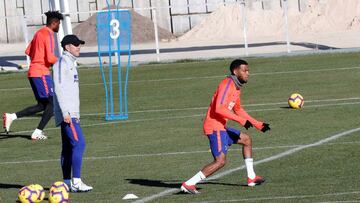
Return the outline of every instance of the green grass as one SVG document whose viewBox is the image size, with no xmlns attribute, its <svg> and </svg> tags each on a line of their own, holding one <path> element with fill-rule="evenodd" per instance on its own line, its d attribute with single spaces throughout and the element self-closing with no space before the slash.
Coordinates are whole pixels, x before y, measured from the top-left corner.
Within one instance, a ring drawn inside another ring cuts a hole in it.
<svg viewBox="0 0 360 203">
<path fill-rule="evenodd" d="M 178 188 L 181 182 L 187 179 L 212 160 L 207 139 L 202 133 L 202 125 L 204 114 L 217 85 L 228 72 L 229 60 L 213 60 L 211 61 L 187 61 L 170 64 L 151 64 L 134 67 L 130 72 L 129 93 L 129 121 L 107 122 L 103 119 L 104 105 L 104 93 L 99 70 L 94 68 L 83 68 L 79 70 L 81 102 L 82 124 L 87 144 L 83 169 L 83 180 L 94 187 L 94 192 L 79 194 L 71 194 L 71 202 L 119 202 L 126 193 L 133 193 L 142 198 L 156 194 L 168 189 Z M 249 58 L 251 78 L 242 91 L 242 103 L 253 117 L 271 123 L 272 132 L 264 134 L 252 129 L 247 132 L 253 136 L 255 162 L 295 148 L 300 145 L 310 144 L 348 130 L 360 127 L 360 87 L 360 53 L 348 53 L 274 58 Z M 308 148 L 278 159 L 254 166 L 257 174 L 265 176 L 267 180 L 264 185 L 252 188 L 242 186 L 246 181 L 246 173 L 243 169 L 199 185 L 201 194 L 193 196 L 171 193 L 152 201 L 161 202 L 213 202 L 226 201 L 271 202 L 309 202 L 358 201 L 360 197 L 359 182 L 360 158 L 359 144 L 360 132 L 358 131 L 316 147 Z M 47 188 L 54 182 L 62 179 L 59 158 L 61 147 L 60 133 L 52 119 L 44 132 L 50 137 L 47 141 L 33 142 L 28 139 L 32 131 L 37 125 L 39 116 L 14 121 L 11 135 L 0 134 L 0 202 L 16 202 L 17 192 L 22 185 L 37 183 Z M 24 73 L 0 74 L 0 112 L 13 112 L 35 103 L 25 72 Z M 219 173 L 244 165 L 239 146 L 232 146 L 228 158 L 228 164 Z M 300 92 L 305 97 L 305 107 L 299 111 L 287 108 L 286 100 L 292 92 Z M 233 121 L 228 125 L 245 130 Z"/>
</svg>

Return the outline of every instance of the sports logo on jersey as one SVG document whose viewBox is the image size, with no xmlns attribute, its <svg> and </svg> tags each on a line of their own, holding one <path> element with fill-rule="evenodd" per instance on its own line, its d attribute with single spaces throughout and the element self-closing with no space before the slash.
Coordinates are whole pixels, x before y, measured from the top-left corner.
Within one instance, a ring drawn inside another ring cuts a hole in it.
<svg viewBox="0 0 360 203">
<path fill-rule="evenodd" d="M 74 82 L 78 82 L 79 81 L 78 76 L 79 75 L 74 75 Z"/>
<path fill-rule="evenodd" d="M 235 105 L 235 102 L 230 102 L 228 106 L 228 109 L 231 110 L 232 110 Z"/>
</svg>

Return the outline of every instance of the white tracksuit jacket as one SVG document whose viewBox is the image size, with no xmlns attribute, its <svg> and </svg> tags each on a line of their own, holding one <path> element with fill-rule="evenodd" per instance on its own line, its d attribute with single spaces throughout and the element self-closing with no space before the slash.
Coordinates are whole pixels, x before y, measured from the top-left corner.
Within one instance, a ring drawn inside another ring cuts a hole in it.
<svg viewBox="0 0 360 203">
<path fill-rule="evenodd" d="M 55 93 L 54 98 L 54 105 L 55 123 L 58 127 L 63 121 L 65 116 L 69 115 L 73 118 L 80 119 L 80 110 L 79 87 L 79 81 L 76 62 L 76 57 L 70 53 L 64 50 L 63 56 L 54 64 L 53 69 L 53 73 L 54 89 Z"/>
</svg>

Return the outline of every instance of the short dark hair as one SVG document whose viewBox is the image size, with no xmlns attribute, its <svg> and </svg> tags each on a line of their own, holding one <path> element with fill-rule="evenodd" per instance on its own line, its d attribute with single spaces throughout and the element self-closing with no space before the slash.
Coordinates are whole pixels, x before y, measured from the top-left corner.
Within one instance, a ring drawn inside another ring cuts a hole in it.
<svg viewBox="0 0 360 203">
<path fill-rule="evenodd" d="M 232 62 L 230 65 L 230 70 L 232 76 L 234 74 L 233 71 L 242 65 L 248 65 L 248 64 L 245 60 L 239 59 L 237 59 L 233 61 Z"/>
<path fill-rule="evenodd" d="M 63 20 L 63 15 L 58 11 L 49 11 L 45 13 L 46 17 L 47 17 L 46 21 L 46 25 L 50 25 L 53 21 L 56 21 Z"/>
</svg>

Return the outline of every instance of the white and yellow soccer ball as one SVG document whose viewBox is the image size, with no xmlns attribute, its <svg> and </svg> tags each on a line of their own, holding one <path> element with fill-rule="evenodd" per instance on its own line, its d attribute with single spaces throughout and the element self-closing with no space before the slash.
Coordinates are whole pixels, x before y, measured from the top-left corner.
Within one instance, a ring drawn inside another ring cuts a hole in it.
<svg viewBox="0 0 360 203">
<path fill-rule="evenodd" d="M 53 183 L 49 190 L 49 202 L 52 203 L 67 203 L 69 200 L 69 188 L 66 183 L 65 183 L 61 181 L 58 181 Z"/>
<path fill-rule="evenodd" d="M 54 182 L 51 186 L 49 190 L 51 193 L 51 191 L 56 189 L 57 190 L 66 190 L 64 191 L 69 192 L 69 188 L 67 184 L 61 181 L 58 181 Z"/>
<path fill-rule="evenodd" d="M 298 93 L 295 93 L 291 94 L 291 95 L 288 100 L 288 103 L 291 108 L 298 109 L 302 108 L 304 104 L 304 100 L 303 96 Z"/>
<path fill-rule="evenodd" d="M 38 202 L 39 194 L 37 190 L 33 185 L 28 185 L 30 186 L 25 186 L 20 189 L 18 193 L 18 198 L 21 203 L 29 203 L 40 202 L 39 200 Z"/>
<path fill-rule="evenodd" d="M 38 195 L 37 201 L 34 202 L 40 202 L 44 199 L 45 195 L 45 191 L 43 187 L 41 185 L 37 184 L 33 184 L 29 186 L 33 188 L 37 191 Z"/>
</svg>

